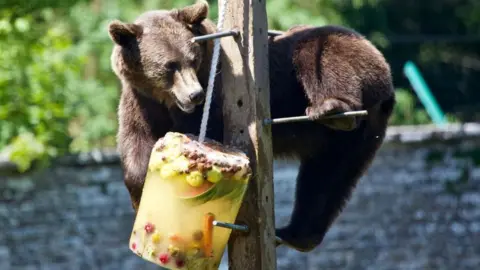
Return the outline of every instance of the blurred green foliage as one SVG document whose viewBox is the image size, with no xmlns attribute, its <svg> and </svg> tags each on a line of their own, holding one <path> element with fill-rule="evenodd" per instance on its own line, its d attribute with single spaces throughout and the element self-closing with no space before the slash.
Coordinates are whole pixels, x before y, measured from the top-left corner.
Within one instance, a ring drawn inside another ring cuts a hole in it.
<svg viewBox="0 0 480 270">
<path fill-rule="evenodd" d="M 114 147 L 117 124 L 116 113 L 120 86 L 110 67 L 110 56 L 112 45 L 106 30 L 109 22 L 114 19 L 131 21 L 144 10 L 179 7 L 191 4 L 193 0 L 43 0 L 36 1 L 20 0 L 2 0 L 0 4 L 0 152 L 6 152 L 22 171 L 29 169 L 33 160 L 46 160 L 57 155 L 106 147 Z M 453 113 L 464 112 L 480 103 L 480 95 L 475 90 L 479 65 L 477 43 L 465 41 L 460 43 L 431 40 L 408 42 L 409 35 L 423 36 L 433 34 L 470 36 L 479 34 L 480 24 L 480 2 L 472 0 L 468 1 L 358 0 L 268 0 L 267 5 L 269 28 L 283 31 L 296 24 L 341 24 L 352 27 L 368 37 L 383 51 L 391 64 L 396 85 L 403 88 L 397 92 L 398 102 L 392 124 L 417 124 L 430 122 L 428 116 L 418 103 L 400 69 L 407 59 L 417 62 L 443 109 Z M 210 19 L 217 20 L 217 1 L 209 1 L 211 5 Z M 465 113 L 473 117 L 474 113 Z"/>
<path fill-rule="evenodd" d="M 421 108 L 416 110 L 416 101 L 414 95 L 406 89 L 396 89 L 396 97 L 397 105 L 395 106 L 393 114 L 391 120 L 391 125 L 406 125 L 425 124 L 430 123 L 429 117 L 425 110 Z"/>
</svg>

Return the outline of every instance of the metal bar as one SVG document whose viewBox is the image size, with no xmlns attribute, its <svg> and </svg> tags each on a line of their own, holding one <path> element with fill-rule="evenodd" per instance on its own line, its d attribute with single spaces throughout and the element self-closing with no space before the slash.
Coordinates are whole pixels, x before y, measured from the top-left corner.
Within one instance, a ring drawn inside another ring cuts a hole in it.
<svg viewBox="0 0 480 270">
<path fill-rule="evenodd" d="M 237 36 L 239 35 L 239 31 L 237 30 L 228 30 L 219 32 L 216 33 L 199 36 L 192 38 L 192 42 L 197 42 L 209 40 L 219 38 L 231 36 Z"/>
<path fill-rule="evenodd" d="M 346 117 L 363 116 L 368 115 L 368 113 L 365 109 L 360 111 L 352 111 L 346 112 L 330 115 L 324 116 L 314 120 L 306 116 L 287 117 L 283 118 L 267 119 L 264 120 L 264 125 L 286 123 L 305 121 L 314 121 L 326 119 L 342 118 Z"/>
<path fill-rule="evenodd" d="M 271 36 L 275 36 L 282 35 L 283 33 L 282 31 L 272 30 L 268 30 L 268 35 Z"/>
<path fill-rule="evenodd" d="M 228 223 L 217 221 L 216 220 L 211 223 L 215 226 L 220 227 L 221 227 L 229 229 L 241 231 L 246 232 L 250 231 L 247 225 L 241 225 Z"/>
</svg>

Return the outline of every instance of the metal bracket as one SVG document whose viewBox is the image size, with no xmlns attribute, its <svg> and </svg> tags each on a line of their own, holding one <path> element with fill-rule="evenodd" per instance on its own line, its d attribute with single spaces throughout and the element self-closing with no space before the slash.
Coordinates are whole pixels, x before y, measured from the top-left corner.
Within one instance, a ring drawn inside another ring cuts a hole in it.
<svg viewBox="0 0 480 270">
<path fill-rule="evenodd" d="M 245 232 L 249 232 L 249 227 L 246 225 L 241 225 L 228 223 L 222 222 L 215 220 L 212 223 L 214 226 L 221 227 L 234 230 Z"/>
<path fill-rule="evenodd" d="M 190 40 L 193 42 L 197 42 L 215 39 L 218 38 L 228 37 L 231 36 L 235 37 L 239 35 L 239 31 L 235 29 L 231 29 L 233 30 L 227 30 L 205 35 L 195 37 Z M 272 30 L 268 30 L 268 36 L 276 36 L 281 35 L 284 33 L 282 31 Z"/>
<path fill-rule="evenodd" d="M 204 35 L 195 37 L 190 40 L 193 42 L 197 42 L 210 40 L 219 38 L 232 36 L 235 37 L 239 35 L 239 31 L 234 29 L 230 30 L 227 30 L 211 34 Z"/>
</svg>

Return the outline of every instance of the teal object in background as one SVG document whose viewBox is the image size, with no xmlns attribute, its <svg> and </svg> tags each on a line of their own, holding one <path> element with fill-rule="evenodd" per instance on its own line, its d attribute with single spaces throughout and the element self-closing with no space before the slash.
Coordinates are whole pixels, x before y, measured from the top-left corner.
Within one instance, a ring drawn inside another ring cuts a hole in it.
<svg viewBox="0 0 480 270">
<path fill-rule="evenodd" d="M 433 122 L 437 125 L 442 125 L 447 123 L 447 121 L 444 114 L 436 100 L 415 64 L 411 61 L 407 61 L 403 68 L 403 72 L 410 82 L 416 94 L 419 98 Z"/>
</svg>

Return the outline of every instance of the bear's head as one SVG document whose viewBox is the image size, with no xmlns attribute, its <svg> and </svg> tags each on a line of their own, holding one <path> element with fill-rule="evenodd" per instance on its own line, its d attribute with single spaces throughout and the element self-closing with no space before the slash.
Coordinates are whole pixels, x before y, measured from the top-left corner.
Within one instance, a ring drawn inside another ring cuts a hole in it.
<svg viewBox="0 0 480 270">
<path fill-rule="evenodd" d="M 211 33 L 215 27 L 207 18 L 209 8 L 207 2 L 202 0 L 194 4 L 181 9 L 148 11 L 142 14 L 132 23 L 127 23 L 116 20 L 110 23 L 108 27 L 109 35 L 114 44 L 111 60 L 112 70 L 122 82 L 128 84 L 140 93 L 169 107 L 177 105 L 183 111 L 187 113 L 193 112 L 196 106 L 204 101 L 205 91 L 207 80 L 205 73 L 209 68 L 212 43 L 208 42 L 195 43 L 191 39 L 195 36 Z"/>
</svg>

